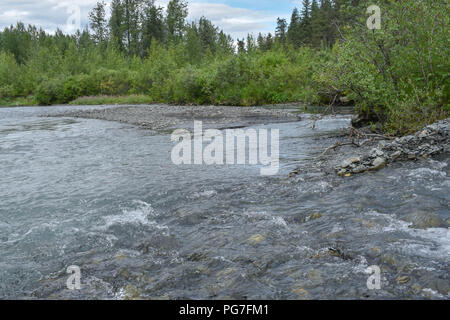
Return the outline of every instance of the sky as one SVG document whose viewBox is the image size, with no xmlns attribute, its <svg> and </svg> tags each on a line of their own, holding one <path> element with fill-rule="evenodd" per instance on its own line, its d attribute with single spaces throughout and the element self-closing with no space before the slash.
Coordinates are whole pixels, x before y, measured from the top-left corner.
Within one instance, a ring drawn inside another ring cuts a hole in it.
<svg viewBox="0 0 450 320">
<path fill-rule="evenodd" d="M 277 17 L 285 18 L 289 21 L 290 16 L 294 7 L 301 7 L 301 0 L 189 0 L 189 14 L 188 21 L 197 20 L 204 15 L 216 25 L 235 38 L 244 38 L 248 33 L 252 34 L 274 32 Z M 88 23 L 88 13 L 95 5 L 98 0 L 0 0 L 0 30 L 19 21 L 41 27 L 48 32 L 52 33 L 58 28 L 67 33 L 73 33 L 78 25 L 84 28 Z M 169 0 L 156 0 L 157 4 L 165 7 Z M 112 0 L 104 0 L 109 4 Z"/>
</svg>

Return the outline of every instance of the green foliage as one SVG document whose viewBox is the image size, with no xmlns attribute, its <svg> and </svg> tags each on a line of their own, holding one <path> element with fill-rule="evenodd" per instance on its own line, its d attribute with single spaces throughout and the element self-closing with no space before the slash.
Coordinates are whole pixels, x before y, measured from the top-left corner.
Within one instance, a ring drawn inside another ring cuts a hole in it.
<svg viewBox="0 0 450 320">
<path fill-rule="evenodd" d="M 63 86 L 63 102 L 67 103 L 78 98 L 82 96 L 89 96 L 96 95 L 100 94 L 101 83 L 97 82 L 94 76 L 82 74 L 83 75 L 72 76 L 66 79 Z"/>
<path fill-rule="evenodd" d="M 63 82 L 59 79 L 53 79 L 44 81 L 37 87 L 36 92 L 36 101 L 41 105 L 49 105 L 63 103 L 64 99 L 63 89 L 64 87 Z"/>
<path fill-rule="evenodd" d="M 131 72 L 127 70 L 114 70 L 100 69 L 93 74 L 94 81 L 98 86 L 98 93 L 105 95 L 126 95 L 131 88 L 130 74 Z"/>
<path fill-rule="evenodd" d="M 346 32 L 346 41 L 335 45 L 333 58 L 325 67 L 320 78 L 325 87 L 332 88 L 331 91 L 344 93 L 356 102 L 359 112 L 374 115 L 384 122 L 386 131 L 393 133 L 407 133 L 440 118 L 448 116 L 448 95 L 444 94 L 449 75 L 448 58 L 450 54 L 448 45 L 449 7 L 444 3 L 437 2 L 384 0 L 379 5 L 383 7 L 382 30 L 368 30 L 365 24 L 364 8 L 369 2 L 361 3 L 360 25 L 353 26 Z"/>
<path fill-rule="evenodd" d="M 77 105 L 104 105 L 127 104 L 150 104 L 155 102 L 148 96 L 144 95 L 128 95 L 126 96 L 94 96 L 80 97 L 75 100 L 70 102 L 70 104 Z"/>
<path fill-rule="evenodd" d="M 450 8 L 446 2 L 413 0 L 407 1 L 383 0 L 375 1 L 382 9 L 382 30 L 368 30 L 366 9 L 373 1 L 365 0 L 303 0 L 303 11 L 294 10 L 289 26 L 285 19 L 278 19 L 275 34 L 259 35 L 256 39 L 250 35 L 234 44 L 233 39 L 215 26 L 206 18 L 186 24 L 187 10 L 186 1 L 172 0 L 165 11 L 152 0 L 113 0 L 110 19 L 106 21 L 103 2 L 99 3 L 90 15 L 92 35 L 87 30 L 66 36 L 58 29 L 53 36 L 31 26 L 27 28 L 21 23 L 0 32 L 0 104 L 8 105 L 36 103 L 46 105 L 58 103 L 94 104 L 115 103 L 153 103 L 240 105 L 247 106 L 301 101 L 310 104 L 331 104 L 343 97 L 355 102 L 357 111 L 377 117 L 383 124 L 386 132 L 394 134 L 410 132 L 425 124 L 449 116 L 450 86 L 449 48 L 448 44 Z"/>
<path fill-rule="evenodd" d="M 0 98 L 7 97 L 14 97 L 18 95 L 20 90 L 20 69 L 13 55 L 8 53 L 0 53 Z"/>
</svg>

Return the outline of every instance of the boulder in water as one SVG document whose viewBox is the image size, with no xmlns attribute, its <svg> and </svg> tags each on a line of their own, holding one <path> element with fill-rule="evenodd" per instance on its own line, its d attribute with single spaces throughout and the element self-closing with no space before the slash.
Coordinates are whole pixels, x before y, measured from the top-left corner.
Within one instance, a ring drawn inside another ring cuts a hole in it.
<svg viewBox="0 0 450 320">
<path fill-rule="evenodd" d="M 421 229 L 434 228 L 445 227 L 444 221 L 436 214 L 432 212 L 425 210 L 418 210 L 406 216 L 404 220 L 412 223 L 409 228 Z"/>
</svg>

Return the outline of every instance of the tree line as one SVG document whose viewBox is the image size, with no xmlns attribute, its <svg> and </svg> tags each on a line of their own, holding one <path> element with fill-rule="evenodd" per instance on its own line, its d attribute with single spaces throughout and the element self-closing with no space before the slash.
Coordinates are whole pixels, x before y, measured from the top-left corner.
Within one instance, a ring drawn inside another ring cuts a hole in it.
<svg viewBox="0 0 450 320">
<path fill-rule="evenodd" d="M 171 43 L 185 42 L 186 46 L 193 52 L 207 53 L 208 49 L 212 53 L 219 51 L 229 52 L 233 50 L 233 39 L 215 26 L 206 17 L 201 17 L 198 21 L 187 23 L 186 19 L 188 15 L 187 2 L 183 0 L 171 0 L 166 9 L 156 5 L 154 0 L 113 0 L 111 4 L 111 13 L 109 21 L 106 16 L 106 5 L 104 1 L 98 2 L 89 15 L 92 38 L 97 45 L 103 46 L 108 43 L 130 55 L 145 56 L 153 41 L 167 45 Z"/>
<path fill-rule="evenodd" d="M 424 124 L 449 115 L 449 50 L 448 43 L 450 8 L 445 2 L 414 0 L 403 1 L 389 0 L 303 0 L 298 9 L 293 10 L 290 20 L 278 18 L 275 33 L 249 35 L 244 39 L 233 39 L 204 16 L 196 21 L 188 21 L 188 6 L 185 0 L 171 0 L 165 8 L 159 6 L 152 0 L 113 0 L 108 15 L 106 3 L 100 0 L 89 14 L 89 27 L 72 34 L 65 34 L 59 29 L 52 35 L 35 26 L 26 26 L 20 22 L 0 32 L 0 105 L 15 105 L 73 103 L 85 104 L 126 102 L 239 105 L 254 105 L 291 102 L 315 104 L 353 103 L 359 113 L 381 121 L 386 132 L 401 133 L 409 132 Z M 374 2 L 382 8 L 382 30 L 369 30 L 366 25 L 368 17 L 366 10 Z"/>
</svg>

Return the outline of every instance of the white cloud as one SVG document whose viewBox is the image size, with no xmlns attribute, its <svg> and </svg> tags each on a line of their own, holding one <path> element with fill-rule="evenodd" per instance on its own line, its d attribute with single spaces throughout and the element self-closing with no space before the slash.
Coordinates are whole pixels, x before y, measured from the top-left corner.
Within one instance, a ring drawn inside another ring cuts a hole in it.
<svg viewBox="0 0 450 320">
<path fill-rule="evenodd" d="M 88 13 L 95 5 L 98 0 L 42 0 L 38 1 L 30 0 L 2 0 L 0 3 L 0 29 L 20 21 L 26 24 L 32 24 L 41 27 L 45 30 L 55 30 L 59 28 L 66 32 L 70 30 L 68 23 L 73 13 L 69 9 L 76 4 L 80 9 L 80 20 L 81 28 L 84 28 L 88 23 Z M 231 34 L 235 38 L 239 37 L 243 39 L 248 33 L 269 32 L 273 32 L 275 22 L 278 15 L 274 12 L 252 10 L 234 7 L 224 4 L 189 1 L 189 20 L 197 20 L 204 15 L 216 25 L 227 33 Z M 170 0 L 157 0 L 157 4 L 165 7 Z M 111 0 L 105 0 L 109 4 Z"/>
<path fill-rule="evenodd" d="M 243 38 L 249 33 L 268 32 L 272 31 L 273 22 L 276 20 L 276 16 L 272 13 L 264 12 L 232 7 L 224 4 L 200 3 L 194 3 L 196 2 L 190 4 L 190 13 L 189 18 L 194 20 L 204 16 L 211 20 L 214 24 L 218 26 L 226 32 L 230 34 L 235 38 Z"/>
</svg>

